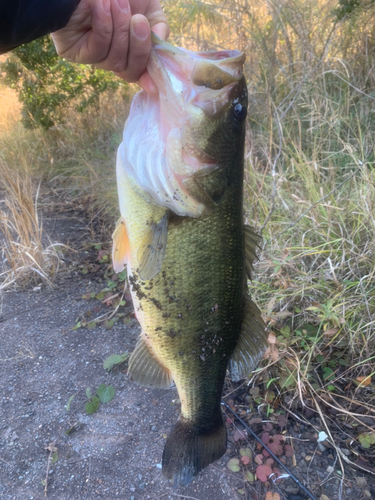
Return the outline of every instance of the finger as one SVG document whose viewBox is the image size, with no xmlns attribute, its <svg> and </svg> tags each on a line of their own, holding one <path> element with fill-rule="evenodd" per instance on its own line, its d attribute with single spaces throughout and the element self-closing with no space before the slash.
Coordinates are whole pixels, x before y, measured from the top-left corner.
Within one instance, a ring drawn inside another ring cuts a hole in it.
<svg viewBox="0 0 375 500">
<path fill-rule="evenodd" d="M 150 95 L 156 95 L 158 94 L 158 90 L 154 82 L 148 72 L 147 71 L 143 73 L 139 79 L 138 83 L 142 88 L 144 90 Z"/>
<path fill-rule="evenodd" d="M 168 37 L 170 33 L 170 30 L 168 24 L 164 23 L 163 21 L 152 26 L 152 30 L 157 36 L 163 40 L 167 40 Z"/>
<path fill-rule="evenodd" d="M 113 32 L 111 45 L 106 58 L 100 66 L 105 69 L 118 73 L 120 73 L 126 70 L 128 63 L 128 58 L 130 35 L 130 26 L 132 13 L 130 7 L 129 0 L 112 0 L 111 5 L 111 9 L 113 24 Z"/>
<path fill-rule="evenodd" d="M 82 37 L 81 46 L 75 60 L 80 63 L 93 64 L 99 63 L 106 58 L 111 46 L 111 42 L 113 34 L 113 26 L 111 13 L 110 0 L 99 0 L 92 3 L 91 18 L 92 24 L 92 28 L 86 35 L 86 40 L 84 40 L 84 34 Z"/>
<path fill-rule="evenodd" d="M 126 71 L 126 75 L 118 74 L 130 82 L 135 82 L 139 80 L 140 76 L 144 73 L 151 50 L 151 32 L 149 24 L 146 18 L 143 15 L 137 14 L 132 17 L 130 25 L 130 36 L 128 58 L 128 62 Z"/>
</svg>

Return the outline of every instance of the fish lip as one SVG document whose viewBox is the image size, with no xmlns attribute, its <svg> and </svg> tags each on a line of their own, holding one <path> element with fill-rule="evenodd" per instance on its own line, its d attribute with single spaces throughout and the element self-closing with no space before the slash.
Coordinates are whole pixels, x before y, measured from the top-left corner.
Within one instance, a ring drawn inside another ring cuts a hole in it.
<svg viewBox="0 0 375 500">
<path fill-rule="evenodd" d="M 205 59 L 211 61 L 216 61 L 217 65 L 223 66 L 230 61 L 237 64 L 243 64 L 246 58 L 246 54 L 236 49 L 227 50 L 194 52 L 187 49 L 177 47 L 166 41 L 161 39 L 152 32 L 151 34 L 152 48 L 156 50 L 162 50 L 183 56 L 188 56 L 194 59 Z"/>
<path fill-rule="evenodd" d="M 242 70 L 246 55 L 238 50 L 231 50 L 200 52 L 196 53 L 186 49 L 176 47 L 152 34 L 152 47 L 148 65 L 148 70 L 158 89 L 160 96 L 166 96 L 176 105 L 182 106 L 198 93 L 207 88 L 214 90 L 221 89 L 232 83 L 240 81 L 243 75 Z"/>
</svg>

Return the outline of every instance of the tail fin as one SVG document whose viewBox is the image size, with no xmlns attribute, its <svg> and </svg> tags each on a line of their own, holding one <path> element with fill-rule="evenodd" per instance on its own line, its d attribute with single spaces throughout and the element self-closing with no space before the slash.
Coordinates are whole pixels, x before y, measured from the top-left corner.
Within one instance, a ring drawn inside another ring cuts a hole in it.
<svg viewBox="0 0 375 500">
<path fill-rule="evenodd" d="M 169 436 L 164 449 L 162 463 L 162 470 L 164 475 L 169 479 L 173 479 L 173 487 L 183 486 L 189 483 L 204 467 L 217 460 L 225 453 L 227 444 L 226 429 L 220 414 L 220 420 L 216 426 L 208 430 L 202 430 L 190 421 L 181 417 L 172 430 Z"/>
</svg>

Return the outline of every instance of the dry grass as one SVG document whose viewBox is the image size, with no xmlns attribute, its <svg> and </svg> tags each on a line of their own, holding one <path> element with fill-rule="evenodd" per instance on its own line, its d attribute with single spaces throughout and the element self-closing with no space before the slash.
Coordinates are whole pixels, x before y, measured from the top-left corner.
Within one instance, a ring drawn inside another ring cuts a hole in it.
<svg viewBox="0 0 375 500">
<path fill-rule="evenodd" d="M 59 245 L 51 244 L 43 233 L 42 223 L 39 218 L 37 206 L 39 187 L 33 197 L 33 183 L 27 171 L 11 170 L 2 164 L 1 171 L 1 183 L 5 197 L 4 202 L 5 210 L 0 212 L 0 229 L 4 240 L 1 245 L 2 257 L 5 269 L 0 275 L 2 279 L 0 290 L 13 284 L 22 285 L 44 281 L 50 285 L 59 268 L 61 261 L 58 249 Z"/>
<path fill-rule="evenodd" d="M 25 130 L 19 120 L 19 108 L 12 92 L 3 91 L 0 97 L 0 120 L 3 125 L 0 134 L 0 186 L 3 209 L 0 213 L 0 230 L 5 241 L 2 247 L 3 262 L 6 268 L 1 275 L 1 288 L 15 283 L 25 285 L 43 280 L 51 284 L 61 262 L 58 251 L 64 246 L 51 244 L 43 230 L 37 207 L 39 192 L 38 187 L 41 183 L 61 199 L 61 206 L 67 198 L 78 207 L 84 207 L 92 221 L 101 216 L 105 224 L 105 215 L 111 212 L 114 217 L 116 204 L 115 169 L 115 152 L 121 139 L 121 132 L 128 109 L 129 102 L 120 101 L 120 96 L 107 96 L 102 99 L 99 108 L 84 115 L 76 113 L 69 115 L 65 124 L 51 129 L 47 132 L 39 130 Z"/>
</svg>

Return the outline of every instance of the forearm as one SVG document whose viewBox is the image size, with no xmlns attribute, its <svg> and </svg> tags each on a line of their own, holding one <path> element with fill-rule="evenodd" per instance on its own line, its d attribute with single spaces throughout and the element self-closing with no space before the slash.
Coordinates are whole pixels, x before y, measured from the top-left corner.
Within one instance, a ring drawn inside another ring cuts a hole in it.
<svg viewBox="0 0 375 500">
<path fill-rule="evenodd" d="M 58 30 L 64 27 L 68 22 L 80 0 L 0 0 L 0 54 L 4 53 L 24 43 L 29 42 L 44 35 Z"/>
</svg>

